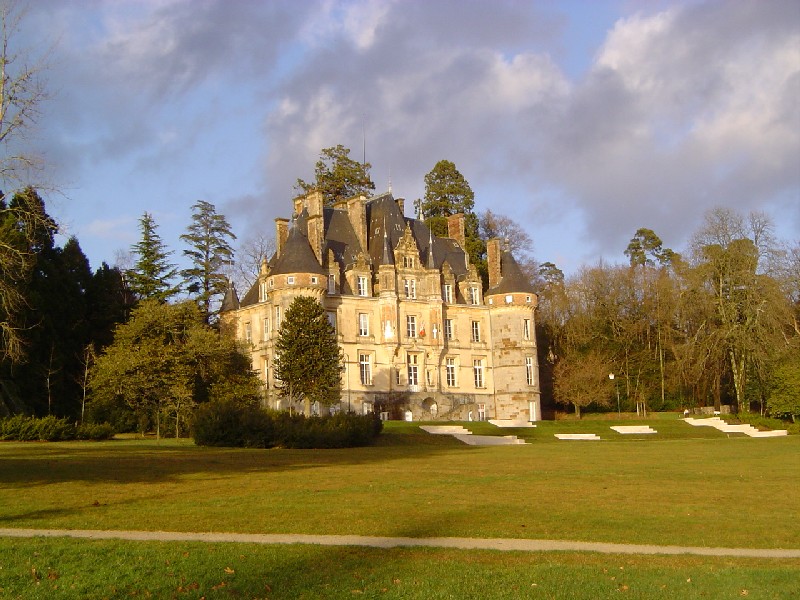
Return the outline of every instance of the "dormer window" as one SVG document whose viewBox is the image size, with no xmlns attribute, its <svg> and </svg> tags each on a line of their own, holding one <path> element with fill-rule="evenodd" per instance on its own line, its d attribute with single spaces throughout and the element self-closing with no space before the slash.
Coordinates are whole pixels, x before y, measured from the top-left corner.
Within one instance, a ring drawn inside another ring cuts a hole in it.
<svg viewBox="0 0 800 600">
<path fill-rule="evenodd" d="M 404 256 L 403 259 L 403 264 L 404 268 L 414 268 L 414 258 L 410 256 Z"/>
<path fill-rule="evenodd" d="M 453 288 L 452 284 L 444 284 L 443 289 L 443 298 L 445 303 L 451 304 L 453 301 Z"/>
<path fill-rule="evenodd" d="M 480 292 L 478 287 L 474 286 L 469 288 L 470 304 L 475 305 L 480 304 Z"/>
<path fill-rule="evenodd" d="M 405 297 L 408 299 L 416 299 L 416 280 L 412 279 L 404 279 L 404 287 Z"/>
<path fill-rule="evenodd" d="M 358 276 L 357 281 L 357 292 L 358 296 L 368 296 L 368 289 L 367 278 L 364 276 Z"/>
</svg>

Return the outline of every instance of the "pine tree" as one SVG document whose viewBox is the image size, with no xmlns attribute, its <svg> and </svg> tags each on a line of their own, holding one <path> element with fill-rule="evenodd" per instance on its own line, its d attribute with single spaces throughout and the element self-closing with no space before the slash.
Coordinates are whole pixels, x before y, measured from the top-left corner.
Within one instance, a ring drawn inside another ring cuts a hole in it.
<svg viewBox="0 0 800 600">
<path fill-rule="evenodd" d="M 169 252 L 157 232 L 157 226 L 151 214 L 145 212 L 139 221 L 142 237 L 140 241 L 132 247 L 132 251 L 137 257 L 134 267 L 127 272 L 130 288 L 139 299 L 155 299 L 164 303 L 179 291 L 179 287 L 172 283 L 178 272 L 174 264 L 169 262 Z"/>
<path fill-rule="evenodd" d="M 323 195 L 325 205 L 329 206 L 340 200 L 350 198 L 360 194 L 367 195 L 376 188 L 370 176 L 371 163 L 360 163 L 349 157 L 350 150 L 341 145 L 323 149 L 315 168 L 315 181 L 311 183 L 298 179 L 295 188 L 305 193 L 313 189 L 318 189 Z"/>
<path fill-rule="evenodd" d="M 342 353 L 337 343 L 335 331 L 329 322 L 323 308 L 316 299 L 306 296 L 298 296 L 292 302 L 281 325 L 276 345 L 276 355 L 274 363 L 275 375 L 281 395 L 290 399 L 303 398 L 305 405 L 305 413 L 309 416 L 312 402 L 316 401 L 324 405 L 329 405 L 339 400 L 341 389 Z"/>
<path fill-rule="evenodd" d="M 447 217 L 461 213 L 465 217 L 465 250 L 484 281 L 484 286 L 488 281 L 488 270 L 485 257 L 486 246 L 479 233 L 479 222 L 474 210 L 474 193 L 466 179 L 458 170 L 453 162 L 441 159 L 425 177 L 425 192 L 423 200 L 418 203 L 421 216 L 435 235 L 446 237 L 448 233 Z"/>
<path fill-rule="evenodd" d="M 233 250 L 229 242 L 236 239 L 224 215 L 217 214 L 214 204 L 200 200 L 192 208 L 192 222 L 181 239 L 189 245 L 189 249 L 183 251 L 184 255 L 190 258 L 193 266 L 181 272 L 190 293 L 197 294 L 197 300 L 207 323 L 212 319 L 212 299 L 216 296 L 223 296 L 228 287 L 228 278 L 221 272 L 223 268 L 233 262 Z"/>
</svg>

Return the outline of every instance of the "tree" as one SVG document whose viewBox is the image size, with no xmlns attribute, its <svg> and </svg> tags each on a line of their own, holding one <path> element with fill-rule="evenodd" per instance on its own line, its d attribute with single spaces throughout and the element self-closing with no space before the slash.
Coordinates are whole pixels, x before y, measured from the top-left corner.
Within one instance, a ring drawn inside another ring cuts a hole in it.
<svg viewBox="0 0 800 600">
<path fill-rule="evenodd" d="M 274 362 L 276 385 L 283 397 L 303 399 L 306 415 L 311 415 L 311 404 L 316 401 L 323 405 L 329 405 L 339 400 L 341 391 L 341 377 L 343 354 L 337 343 L 335 331 L 331 325 L 323 308 L 317 300 L 308 296 L 298 296 L 292 302 L 281 325 L 276 345 L 276 354 Z"/>
<path fill-rule="evenodd" d="M 522 271 L 533 285 L 538 284 L 538 276 L 539 266 L 533 255 L 533 242 L 530 236 L 517 222 L 510 218 L 487 209 L 484 213 L 478 213 L 479 229 L 479 237 L 484 240 L 497 239 L 503 240 L 505 249 L 513 254 Z"/>
<path fill-rule="evenodd" d="M 440 160 L 429 173 L 425 175 L 425 193 L 423 199 L 417 203 L 419 214 L 435 235 L 444 237 L 448 235 L 448 217 L 457 214 L 463 214 L 465 219 L 465 250 L 484 281 L 488 283 L 488 271 L 485 258 L 486 246 L 480 235 L 478 218 L 474 211 L 474 193 L 466 179 L 458 170 L 453 162 L 446 160 Z"/>
<path fill-rule="evenodd" d="M 180 239 L 189 244 L 189 249 L 183 251 L 184 255 L 190 258 L 192 266 L 182 271 L 189 292 L 196 295 L 207 324 L 212 318 L 212 298 L 225 295 L 228 285 L 228 279 L 222 270 L 233 263 L 233 250 L 229 242 L 236 239 L 225 217 L 217 213 L 213 204 L 202 200 L 193 205 L 192 222 L 187 231 Z"/>
<path fill-rule="evenodd" d="M 635 233 L 624 253 L 629 258 L 631 266 L 654 266 L 657 264 L 661 266 L 665 266 L 669 264 L 676 258 L 676 254 L 670 248 L 663 248 L 662 240 L 657 236 L 653 230 L 645 228 L 640 228 Z"/>
<path fill-rule="evenodd" d="M 137 257 L 133 268 L 127 272 L 130 288 L 139 299 L 154 299 L 165 302 L 179 291 L 179 287 L 171 283 L 178 273 L 177 269 L 169 260 L 170 254 L 157 232 L 157 226 L 151 214 L 145 212 L 139 221 L 142 238 L 132 248 L 133 254 Z"/>
<path fill-rule="evenodd" d="M 315 188 L 322 193 L 325 205 L 329 206 L 338 201 L 360 195 L 366 195 L 375 190 L 375 185 L 370 177 L 371 164 L 366 162 L 362 163 L 355 161 L 349 157 L 350 150 L 340 144 L 333 147 L 323 149 L 315 167 L 315 181 L 310 183 L 298 178 L 295 187 L 304 194 Z"/>
<path fill-rule="evenodd" d="M 597 352 L 591 351 L 583 355 L 575 354 L 560 360 L 555 368 L 554 373 L 555 382 L 554 387 L 555 397 L 561 403 L 574 405 L 577 418 L 581 417 L 581 408 L 593 404 L 601 406 L 607 406 L 611 403 L 610 399 L 613 392 L 611 382 L 608 376 L 610 371 L 608 363 Z"/>
<path fill-rule="evenodd" d="M 242 241 L 236 250 L 235 254 L 236 258 L 231 273 L 231 280 L 236 284 L 236 289 L 245 291 L 250 289 L 258 279 L 261 272 L 262 264 L 275 250 L 274 238 L 259 233 Z"/>
<path fill-rule="evenodd" d="M 123 402 L 138 414 L 142 423 L 155 423 L 156 434 L 160 437 L 162 416 L 173 418 L 178 436 L 197 404 L 211 400 L 232 400 L 227 394 L 235 392 L 240 402 L 256 403 L 260 397 L 261 385 L 251 368 L 250 359 L 230 336 L 222 335 L 205 324 L 199 308 L 193 301 L 172 305 L 150 299 L 142 302 L 132 313 L 130 320 L 117 328 L 114 341 L 96 361 L 91 371 L 91 402 L 112 405 L 117 402 Z"/>
</svg>

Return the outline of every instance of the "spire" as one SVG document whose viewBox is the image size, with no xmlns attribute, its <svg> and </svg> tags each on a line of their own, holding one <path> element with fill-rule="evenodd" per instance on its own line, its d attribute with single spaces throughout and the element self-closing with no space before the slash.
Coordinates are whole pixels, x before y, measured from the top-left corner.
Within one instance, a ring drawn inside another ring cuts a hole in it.
<svg viewBox="0 0 800 600">
<path fill-rule="evenodd" d="M 427 265 L 426 265 L 428 269 L 435 269 L 435 264 L 433 252 L 433 244 L 432 231 L 429 227 L 429 241 L 427 261 Z"/>
<path fill-rule="evenodd" d="M 386 265 L 394 264 L 394 255 L 391 249 L 388 234 L 386 227 L 386 219 L 384 214 L 383 225 L 383 253 L 382 257 L 381 264 L 388 264 Z"/>
</svg>

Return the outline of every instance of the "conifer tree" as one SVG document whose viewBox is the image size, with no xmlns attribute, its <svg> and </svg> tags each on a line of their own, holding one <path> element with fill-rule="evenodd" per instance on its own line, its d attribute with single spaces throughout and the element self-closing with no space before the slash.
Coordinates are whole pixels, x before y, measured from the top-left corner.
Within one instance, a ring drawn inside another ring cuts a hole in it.
<svg viewBox="0 0 800 600">
<path fill-rule="evenodd" d="M 132 247 L 132 251 L 137 257 L 134 267 L 127 272 L 130 288 L 139 299 L 155 299 L 164 303 L 179 291 L 179 287 L 172 283 L 178 272 L 174 264 L 168 262 L 171 252 L 167 251 L 165 245 L 157 232 L 157 226 L 151 214 L 145 212 L 139 221 L 142 239 Z"/>
<path fill-rule="evenodd" d="M 276 385 L 283 397 L 304 400 L 306 416 L 311 414 L 311 403 L 316 401 L 323 405 L 329 405 L 339 400 L 341 389 L 342 352 L 337 343 L 335 331 L 329 322 L 323 308 L 317 300 L 308 296 L 298 296 L 292 302 L 281 325 L 276 345 L 276 356 L 274 362 Z"/>
<path fill-rule="evenodd" d="M 224 215 L 218 214 L 213 204 L 200 200 L 192 208 L 192 222 L 181 239 L 189 245 L 189 249 L 184 250 L 183 254 L 191 259 L 192 266 L 181 272 L 190 293 L 197 295 L 197 300 L 207 323 L 212 319 L 212 299 L 216 296 L 223 296 L 228 287 L 228 279 L 221 270 L 233 262 L 233 249 L 229 242 L 236 239 Z"/>
<path fill-rule="evenodd" d="M 298 178 L 295 188 L 304 193 L 317 188 L 323 195 L 325 205 L 329 206 L 340 200 L 345 199 L 361 194 L 366 195 L 375 190 L 375 185 L 370 177 L 371 164 L 366 162 L 360 163 L 348 157 L 351 150 L 340 144 L 336 146 L 323 149 L 315 168 L 315 181 L 310 183 Z"/>
<path fill-rule="evenodd" d="M 484 281 L 484 287 L 488 281 L 488 272 L 485 255 L 486 246 L 479 233 L 479 222 L 474 210 L 474 193 L 466 179 L 458 170 L 453 162 L 446 160 L 440 160 L 429 173 L 425 175 L 425 197 L 417 203 L 421 216 L 435 235 L 446 237 L 448 233 L 447 217 L 460 213 L 465 216 L 465 250 Z"/>
</svg>

